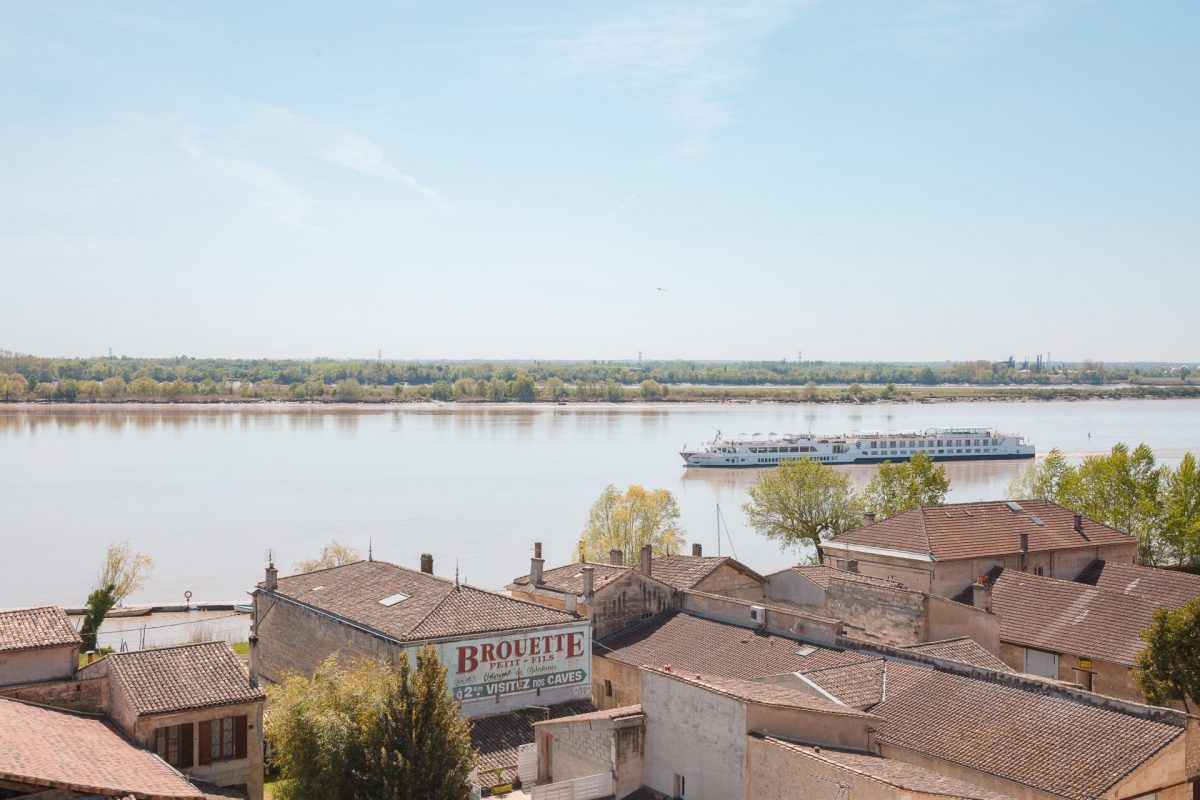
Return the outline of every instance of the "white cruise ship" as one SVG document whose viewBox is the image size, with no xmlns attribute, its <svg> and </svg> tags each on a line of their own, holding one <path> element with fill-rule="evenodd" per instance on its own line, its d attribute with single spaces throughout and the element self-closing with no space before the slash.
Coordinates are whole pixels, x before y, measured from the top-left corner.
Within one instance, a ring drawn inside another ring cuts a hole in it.
<svg viewBox="0 0 1200 800">
<path fill-rule="evenodd" d="M 1033 458 L 1036 448 L 1019 435 L 1001 433 L 985 428 L 948 428 L 884 433 L 868 431 L 842 435 L 789 434 L 781 437 L 758 438 L 733 440 L 723 438 L 719 431 L 713 440 L 693 449 L 685 445 L 680 454 L 688 467 L 750 467 L 773 466 L 785 461 L 806 458 L 831 464 L 874 463 L 908 461 L 915 453 L 923 452 L 937 461 Z"/>
</svg>

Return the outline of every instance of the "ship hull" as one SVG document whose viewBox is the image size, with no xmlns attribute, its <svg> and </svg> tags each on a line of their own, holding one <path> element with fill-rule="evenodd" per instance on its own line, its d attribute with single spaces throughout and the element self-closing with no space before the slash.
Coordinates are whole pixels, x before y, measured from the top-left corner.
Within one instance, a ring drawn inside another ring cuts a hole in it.
<svg viewBox="0 0 1200 800">
<path fill-rule="evenodd" d="M 964 455 L 930 455 L 931 459 L 936 462 L 1032 459 L 1036 453 L 1025 453 Z M 778 466 L 778 463 L 750 463 L 747 459 L 746 463 L 709 463 L 689 461 L 688 454 L 681 453 L 686 467 L 709 468 L 766 468 Z M 912 456 L 891 456 L 889 457 L 862 457 L 851 460 L 839 461 L 826 461 L 820 462 L 832 466 L 858 464 L 877 464 L 885 462 L 897 463 L 910 461 Z M 788 458 L 787 461 L 801 460 L 797 458 Z"/>
</svg>

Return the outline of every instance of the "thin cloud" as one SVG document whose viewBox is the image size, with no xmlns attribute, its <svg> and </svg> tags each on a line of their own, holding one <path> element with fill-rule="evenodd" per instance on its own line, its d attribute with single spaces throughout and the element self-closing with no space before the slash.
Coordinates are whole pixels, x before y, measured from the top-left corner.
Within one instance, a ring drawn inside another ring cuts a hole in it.
<svg viewBox="0 0 1200 800">
<path fill-rule="evenodd" d="M 270 200 L 269 209 L 273 217 L 286 224 L 299 226 L 305 223 L 313 207 L 313 201 L 304 194 L 290 185 L 274 171 L 249 162 L 211 154 L 187 138 L 181 137 L 175 141 L 181 150 L 196 161 L 223 175 L 234 179 L 260 192 Z"/>
<path fill-rule="evenodd" d="M 447 204 L 436 191 L 420 182 L 412 175 L 387 161 L 383 149 L 378 143 L 347 129 L 314 122 L 285 109 L 273 106 L 261 106 L 258 111 L 258 118 L 264 126 L 282 138 L 297 142 L 313 156 L 328 162 L 367 175 L 404 184 L 439 207 L 446 208 Z"/>
<path fill-rule="evenodd" d="M 1077 0 L 927 0 L 916 7 L 900 24 L 899 39 L 903 47 L 934 55 L 951 56 L 965 56 L 985 50 L 1000 36 L 1035 24 L 1061 7 L 1077 2 Z"/>
<path fill-rule="evenodd" d="M 566 61 L 579 72 L 600 75 L 640 92 L 662 98 L 669 118 L 689 135 L 674 157 L 685 158 L 704 151 L 706 132 L 735 121 L 729 97 L 752 72 L 750 65 L 757 43 L 791 21 L 797 3 L 792 0 L 743 0 L 739 2 L 711 2 L 666 2 L 608 20 L 570 41 Z"/>
</svg>

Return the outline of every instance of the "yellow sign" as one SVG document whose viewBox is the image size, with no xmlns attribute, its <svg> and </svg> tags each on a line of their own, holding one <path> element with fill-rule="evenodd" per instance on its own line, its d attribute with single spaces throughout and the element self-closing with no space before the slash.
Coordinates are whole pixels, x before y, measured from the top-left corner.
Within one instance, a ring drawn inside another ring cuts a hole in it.
<svg viewBox="0 0 1200 800">
<path fill-rule="evenodd" d="M 1092 668 L 1092 659 L 1079 658 L 1079 669 L 1088 669 Z"/>
</svg>

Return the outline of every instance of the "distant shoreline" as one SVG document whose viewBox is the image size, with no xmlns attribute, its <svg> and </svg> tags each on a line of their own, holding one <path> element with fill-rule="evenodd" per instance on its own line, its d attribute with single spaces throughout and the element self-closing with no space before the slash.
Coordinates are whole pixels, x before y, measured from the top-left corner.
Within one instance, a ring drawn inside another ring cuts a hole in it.
<svg viewBox="0 0 1200 800">
<path fill-rule="evenodd" d="M 636 397 L 620 401 L 565 398 L 558 400 L 543 399 L 528 401 L 479 399 L 433 400 L 425 398 L 379 397 L 354 401 L 342 399 L 273 399 L 229 397 L 163 399 L 159 398 L 108 399 L 92 401 L 39 400 L 0 401 L 0 409 L 92 409 L 103 410 L 153 408 L 319 408 L 338 409 L 406 408 L 425 409 L 470 408 L 612 408 L 665 409 L 675 407 L 729 405 L 851 405 L 873 406 L 956 403 L 1077 402 L 1093 400 L 1127 400 L 1200 399 L 1200 386 L 1115 386 L 1093 387 L 898 387 L 888 396 L 878 396 L 879 387 L 871 387 L 871 396 L 855 398 L 834 390 L 818 390 L 814 398 L 805 387 L 745 387 L 695 386 L 681 387 L 668 397 L 652 400 Z"/>
</svg>

